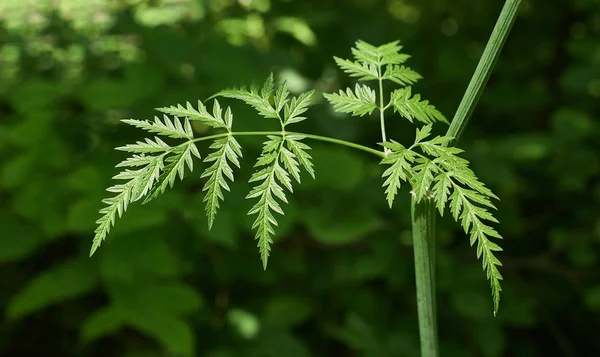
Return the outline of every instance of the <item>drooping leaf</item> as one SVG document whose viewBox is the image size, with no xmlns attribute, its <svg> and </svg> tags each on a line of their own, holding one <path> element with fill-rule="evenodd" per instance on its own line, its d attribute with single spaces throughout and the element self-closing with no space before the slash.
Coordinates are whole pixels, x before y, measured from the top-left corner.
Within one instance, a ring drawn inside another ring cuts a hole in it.
<svg viewBox="0 0 600 357">
<path fill-rule="evenodd" d="M 219 201 L 224 199 L 222 188 L 229 191 L 228 178 L 232 183 L 234 179 L 233 171 L 229 163 L 233 163 L 238 169 L 240 166 L 239 158 L 242 158 L 241 146 L 232 135 L 228 135 L 227 137 L 215 140 L 209 148 L 217 150 L 209 154 L 204 160 L 205 163 L 214 163 L 206 169 L 201 176 L 203 178 L 209 177 L 203 189 L 206 193 L 204 200 L 206 203 L 206 211 L 209 229 L 212 227 L 219 205 Z"/>
<path fill-rule="evenodd" d="M 164 170 L 158 178 L 156 185 L 149 191 L 144 203 L 146 203 L 154 199 L 165 191 L 168 187 L 173 187 L 175 181 L 178 175 L 181 181 L 185 176 L 186 165 L 191 173 L 193 170 L 193 161 L 192 154 L 200 159 L 200 155 L 194 143 L 190 141 L 180 145 L 173 150 L 171 155 L 164 160 L 168 163 L 164 166 Z"/>
<path fill-rule="evenodd" d="M 291 176 L 299 182 L 299 166 L 310 162 L 300 144 L 299 139 L 293 140 L 278 136 L 268 136 L 268 140 L 264 143 L 262 152 L 255 165 L 258 170 L 251 177 L 249 182 L 258 182 L 246 197 L 248 199 L 257 198 L 258 200 L 250 210 L 248 215 L 257 215 L 252 227 L 256 232 L 255 237 L 258 241 L 259 252 L 265 269 L 267 265 L 272 239 L 277 221 L 273 212 L 283 215 L 283 211 L 278 200 L 287 203 L 284 186 L 289 192 L 293 191 Z M 292 150 L 285 147 L 286 142 L 294 142 L 291 147 L 296 149 L 301 148 L 303 159 L 299 158 Z"/>
</svg>

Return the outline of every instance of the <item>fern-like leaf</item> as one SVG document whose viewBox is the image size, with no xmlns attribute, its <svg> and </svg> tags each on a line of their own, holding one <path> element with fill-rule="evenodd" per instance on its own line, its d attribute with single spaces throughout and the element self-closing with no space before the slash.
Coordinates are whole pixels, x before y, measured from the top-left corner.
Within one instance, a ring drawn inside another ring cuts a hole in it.
<svg viewBox="0 0 600 357">
<path fill-rule="evenodd" d="M 122 122 L 129 124 L 147 131 L 151 133 L 155 133 L 172 138 L 187 139 L 193 139 L 193 131 L 188 119 L 184 119 L 183 125 L 179 119 L 180 118 L 174 117 L 172 121 L 167 115 L 163 115 L 163 120 L 155 116 L 153 122 L 145 120 L 127 119 L 123 119 Z"/>
<path fill-rule="evenodd" d="M 297 97 L 293 97 L 289 102 L 284 105 L 284 125 L 295 123 L 305 120 L 307 118 L 300 115 L 306 112 L 311 103 L 311 99 L 313 94 L 314 94 L 314 90 L 303 93 Z"/>
<path fill-rule="evenodd" d="M 216 99 L 213 105 L 213 111 L 212 116 L 202 102 L 199 101 L 196 109 L 187 101 L 185 107 L 180 104 L 174 106 L 159 108 L 155 109 L 159 111 L 174 116 L 181 117 L 185 117 L 191 120 L 197 120 L 208 126 L 215 128 L 226 128 L 226 123 L 222 115 L 222 109 Z"/>
<path fill-rule="evenodd" d="M 287 199 L 284 192 L 282 185 L 291 190 L 291 181 L 288 173 L 280 164 L 282 154 L 284 150 L 284 139 L 280 136 L 269 136 L 267 141 L 264 144 L 262 152 L 255 166 L 260 169 L 251 176 L 250 182 L 257 182 L 258 183 L 250 192 L 246 197 L 247 199 L 258 198 L 258 202 L 252 207 L 248 213 L 250 215 L 257 215 L 252 227 L 256 232 L 255 238 L 258 240 L 258 246 L 264 269 L 266 269 L 274 232 L 274 226 L 277 226 L 277 221 L 273 212 L 283 215 L 284 213 L 280 205 L 276 199 L 287 203 Z"/>
<path fill-rule="evenodd" d="M 216 150 L 208 155 L 204 160 L 205 163 L 214 163 L 205 170 L 201 176 L 202 178 L 209 177 L 203 189 L 206 193 L 204 200 L 206 203 L 206 211 L 209 229 L 211 229 L 219 206 L 219 200 L 223 200 L 224 198 L 222 189 L 230 190 L 227 180 L 234 181 L 233 171 L 230 165 L 232 163 L 239 168 L 240 166 L 239 158 L 242 158 L 241 146 L 231 134 L 224 138 L 218 139 L 209 147 Z"/>
<path fill-rule="evenodd" d="M 333 105 L 334 110 L 345 113 L 351 113 L 352 115 L 359 116 L 370 114 L 378 107 L 376 103 L 376 92 L 368 86 L 356 84 L 354 92 L 349 88 L 347 88 L 345 93 L 342 89 L 337 93 L 324 93 L 325 98 Z"/>
<path fill-rule="evenodd" d="M 399 45 L 399 41 L 391 42 L 377 47 L 360 40 L 356 42 L 355 46 L 352 50 L 353 55 L 359 62 L 373 65 L 379 67 L 387 65 L 395 65 L 404 63 L 410 56 L 399 52 L 403 47 Z"/>
<path fill-rule="evenodd" d="M 298 160 L 301 166 L 310 174 L 313 179 L 315 178 L 314 166 L 312 162 L 312 157 L 307 151 L 311 149 L 310 147 L 302 142 L 301 141 L 307 137 L 299 134 L 286 134 L 286 144 L 289 150 L 291 150 Z"/>
<path fill-rule="evenodd" d="M 114 196 L 101 201 L 107 205 L 98 212 L 102 215 L 96 222 L 97 226 L 90 253 L 90 257 L 98 249 L 110 231 L 115 222 L 117 214 L 119 218 L 127 209 L 129 204 L 139 199 L 150 190 L 158 177 L 158 173 L 162 165 L 162 161 L 163 155 L 153 157 L 149 157 L 145 167 L 135 170 L 125 170 L 113 177 L 113 179 L 120 180 L 126 180 L 127 182 L 109 187 L 106 191 L 117 194 Z M 117 166 L 128 166 L 130 165 L 121 163 Z"/>
<path fill-rule="evenodd" d="M 117 147 L 116 150 L 141 154 L 154 153 L 169 151 L 171 147 L 159 138 L 155 136 L 154 141 L 150 139 L 146 138 L 144 142 L 138 141 L 134 144 L 129 144 L 125 146 Z"/>
<path fill-rule="evenodd" d="M 414 154 L 411 150 L 407 150 L 403 145 L 394 141 L 382 143 L 383 147 L 390 149 L 391 151 L 386 157 L 381 160 L 380 164 L 391 165 L 388 169 L 385 170 L 382 176 L 385 180 L 383 186 L 385 188 L 386 199 L 391 209 L 394 200 L 401 185 L 401 181 L 407 182 L 412 171 L 411 164 L 415 159 Z"/>
<path fill-rule="evenodd" d="M 379 73 L 378 69 L 376 65 L 350 61 L 336 57 L 334 57 L 336 64 L 347 74 L 352 77 L 358 77 L 358 81 L 377 80 L 379 77 Z"/>
<path fill-rule="evenodd" d="M 432 105 L 426 100 L 421 101 L 420 94 L 411 95 L 411 86 L 393 91 L 391 95 L 391 104 L 393 105 L 394 111 L 399 113 L 411 122 L 415 119 L 421 122 L 428 124 L 437 121 L 448 123 L 447 119 Z"/>
<path fill-rule="evenodd" d="M 490 237 L 501 239 L 500 234 L 493 228 L 484 222 L 485 220 L 497 223 L 498 221 L 484 208 L 476 205 L 475 202 L 488 201 L 487 206 L 492 205 L 486 197 L 476 192 L 462 187 L 453 181 L 452 184 L 453 192 L 450 196 L 450 206 L 455 220 L 460 221 L 465 233 L 470 233 L 470 244 L 473 245 L 477 242 L 477 257 L 482 259 L 483 268 L 486 272 L 488 280 L 490 280 L 494 305 L 494 314 L 498 311 L 501 290 L 500 281 L 502 277 L 498 269 L 502 264 L 493 253 L 496 251 L 503 251 L 498 245 L 490 241 Z"/>
<path fill-rule="evenodd" d="M 173 187 L 175 181 L 178 175 L 182 181 L 185 176 L 185 168 L 188 167 L 190 172 L 193 171 L 193 160 L 192 155 L 201 158 L 196 146 L 193 142 L 189 141 L 174 148 L 172 152 L 172 155 L 165 159 L 166 164 L 163 171 L 158 178 L 157 183 L 148 193 L 143 203 L 146 203 L 154 199 L 166 191 L 167 187 Z"/>
<path fill-rule="evenodd" d="M 271 97 L 273 96 L 274 88 L 274 83 L 273 74 L 271 73 L 263 85 L 260 89 L 256 85 L 252 85 L 249 90 L 244 87 L 224 90 L 216 94 L 215 96 L 219 96 L 236 99 L 240 100 L 256 109 L 258 113 L 266 118 L 270 118 L 281 119 L 278 110 L 271 103 Z M 283 98 L 283 89 L 280 88 L 281 94 L 279 94 L 277 105 L 280 106 L 282 101 L 286 100 L 279 97 Z"/>
<path fill-rule="evenodd" d="M 497 268 L 502 265 L 493 253 L 502 249 L 489 238 L 501 238 L 500 234 L 486 222 L 498 223 L 488 209 L 496 209 L 490 200 L 496 197 L 476 176 L 468 166 L 468 161 L 458 156 L 460 149 L 446 146 L 452 138 L 445 136 L 437 136 L 431 139 L 431 123 L 422 128 L 417 130 L 414 144 L 409 149 L 396 142 L 387 142 L 382 145 L 392 151 L 380 162 L 389 166 L 384 173 L 387 200 L 390 205 L 396 195 L 402 181 L 410 182 L 417 202 L 426 199 L 433 199 L 439 212 L 443 215 L 445 207 L 449 206 L 453 218 L 460 223 L 465 232 L 470 235 L 470 245 L 477 243 L 477 257 L 482 259 L 482 264 L 491 285 L 495 313 L 498 309 L 501 289 L 500 284 L 502 277 Z M 420 149 L 423 154 L 416 152 L 415 149 Z M 413 161 L 417 164 L 412 166 Z"/>
<path fill-rule="evenodd" d="M 408 84 L 411 85 L 422 79 L 421 75 L 409 68 L 405 66 L 392 65 L 388 65 L 382 78 L 382 79 L 386 80 L 390 80 L 396 83 L 404 86 Z"/>
</svg>

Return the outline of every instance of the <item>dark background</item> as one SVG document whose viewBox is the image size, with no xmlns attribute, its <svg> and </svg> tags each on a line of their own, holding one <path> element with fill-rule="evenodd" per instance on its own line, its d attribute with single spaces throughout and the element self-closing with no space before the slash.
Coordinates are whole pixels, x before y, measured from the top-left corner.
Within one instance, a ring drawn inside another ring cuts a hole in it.
<svg viewBox="0 0 600 357">
<path fill-rule="evenodd" d="M 408 192 L 403 190 L 392 211 L 385 202 L 377 160 L 361 152 L 314 142 L 315 182 L 306 175 L 285 209 L 267 272 L 263 272 L 247 212 L 251 203 L 244 200 L 253 163 L 261 147 L 260 138 L 241 138 L 245 158 L 211 232 L 206 229 L 199 168 L 162 197 L 147 206 L 133 205 L 92 259 L 88 254 L 104 191 L 125 155 L 112 148 L 143 138 L 145 134 L 120 123 L 119 118 L 152 118 L 155 107 L 203 99 L 226 87 L 262 80 L 271 70 L 294 90 L 333 91 L 354 83 L 335 68 L 332 56 L 349 57 L 354 40 L 361 39 L 377 44 L 399 39 L 412 57 L 407 63 L 425 77 L 413 88 L 451 118 L 463 94 L 503 4 L 501 0 L 356 0 L 348 1 L 218 0 L 44 1 L 0 0 L 0 356 L 15 357 L 43 356 L 120 357 L 198 356 L 204 357 L 419 356 Z M 487 88 L 460 143 L 478 176 L 500 196 L 499 211 L 504 282 L 499 316 L 494 319 L 489 286 L 473 248 L 450 216 L 438 220 L 438 311 L 442 356 L 528 357 L 533 356 L 600 356 L 600 261 L 600 121 L 600 3 L 596 0 L 526 0 Z M 377 119 L 336 115 L 321 98 L 308 113 L 307 131 L 375 146 L 380 137 Z M 277 129 L 277 123 L 263 119 L 238 103 L 233 103 L 236 130 Z M 415 128 L 396 116 L 388 118 L 388 134 L 398 141 L 412 140 Z"/>
</svg>

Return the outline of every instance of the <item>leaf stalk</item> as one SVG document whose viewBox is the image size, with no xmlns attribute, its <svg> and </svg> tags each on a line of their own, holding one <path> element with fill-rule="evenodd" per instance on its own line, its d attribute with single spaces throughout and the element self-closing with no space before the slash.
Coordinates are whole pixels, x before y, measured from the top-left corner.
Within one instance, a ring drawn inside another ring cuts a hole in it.
<svg viewBox="0 0 600 357">
<path fill-rule="evenodd" d="M 279 131 L 246 131 L 244 132 L 230 132 L 206 136 L 194 139 L 191 141 L 196 142 L 220 138 L 230 135 L 235 136 L 257 136 L 278 135 L 280 136 L 289 134 L 290 135 L 301 135 L 313 140 L 333 143 L 352 148 L 357 149 L 382 158 L 385 155 L 380 151 L 376 150 L 363 145 L 339 139 L 317 135 L 286 131 L 285 132 Z"/>
</svg>

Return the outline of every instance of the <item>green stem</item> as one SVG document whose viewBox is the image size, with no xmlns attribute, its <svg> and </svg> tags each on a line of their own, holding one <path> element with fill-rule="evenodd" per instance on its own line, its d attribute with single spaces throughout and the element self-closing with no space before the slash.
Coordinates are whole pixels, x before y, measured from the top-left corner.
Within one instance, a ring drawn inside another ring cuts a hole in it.
<svg viewBox="0 0 600 357">
<path fill-rule="evenodd" d="M 380 77 L 379 82 L 379 99 L 380 105 L 379 103 L 380 121 L 382 139 L 382 143 L 387 141 L 386 136 L 386 134 L 384 112 L 385 111 L 383 97 L 383 87 L 382 80 Z M 384 148 L 384 153 L 386 154 L 390 152 L 389 148 Z M 379 68 L 379 72 L 381 75 L 381 68 Z"/>
<path fill-rule="evenodd" d="M 437 332 L 437 318 L 435 292 L 435 219 L 436 215 L 435 208 L 430 202 L 430 200 L 425 198 L 421 202 L 417 203 L 413 194 L 411 202 L 411 214 L 413 229 L 414 259 L 417 297 L 417 302 L 421 351 L 421 357 L 434 357 L 439 355 Z"/>
<path fill-rule="evenodd" d="M 493 69 L 499 57 L 501 51 L 517 16 L 521 0 L 507 0 L 501 12 L 491 35 L 469 84 L 456 112 L 446 135 L 454 137 L 454 141 L 458 140 L 466 126 L 475 107 L 483 91 Z"/>
<path fill-rule="evenodd" d="M 435 357 L 439 355 L 437 339 L 437 318 L 435 288 L 435 206 L 432 200 L 426 199 L 417 204 L 413 196 L 411 204 L 414 247 L 417 300 L 421 347 L 422 357 Z M 502 48 L 516 18 L 521 0 L 507 0 L 501 12 L 481 58 L 453 119 L 446 135 L 454 137 L 454 141 L 458 140 L 467 124 L 477 102 L 497 61 Z"/>
<path fill-rule="evenodd" d="M 344 140 L 316 135 L 286 131 L 285 134 L 301 135 L 313 140 L 333 143 L 357 149 L 380 157 L 384 157 L 384 154 L 380 151 L 358 144 Z M 193 139 L 192 141 L 196 142 L 220 138 L 230 135 L 237 136 L 253 136 L 282 135 L 285 133 L 281 131 L 248 131 L 246 132 L 230 132 L 211 135 Z"/>
</svg>

